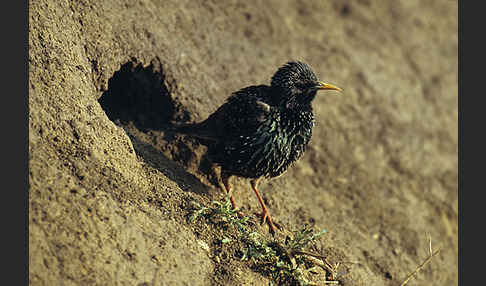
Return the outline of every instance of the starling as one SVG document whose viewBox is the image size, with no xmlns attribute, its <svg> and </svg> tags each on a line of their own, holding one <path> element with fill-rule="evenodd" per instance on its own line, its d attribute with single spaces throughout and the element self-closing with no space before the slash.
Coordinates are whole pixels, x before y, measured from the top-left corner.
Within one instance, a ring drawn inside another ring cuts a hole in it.
<svg viewBox="0 0 486 286">
<path fill-rule="evenodd" d="M 189 135 L 200 139 L 208 147 L 207 152 L 208 157 L 212 163 L 221 166 L 221 178 L 227 193 L 232 189 L 229 180 L 232 175 L 250 179 L 251 186 L 257 197 L 262 209 L 262 225 L 266 220 L 273 234 L 277 230 L 258 190 L 258 184 L 261 178 L 273 178 L 282 175 L 289 167 L 303 155 L 307 145 L 311 139 L 314 120 L 311 103 L 319 90 L 342 90 L 335 86 L 319 81 L 310 67 L 305 63 L 296 61 L 288 63 L 279 68 L 272 78 L 270 86 L 266 85 L 249 86 L 233 93 L 226 102 L 205 120 L 198 123 L 177 125 L 175 132 Z M 236 208 L 235 200 L 231 197 L 232 207 Z"/>
</svg>

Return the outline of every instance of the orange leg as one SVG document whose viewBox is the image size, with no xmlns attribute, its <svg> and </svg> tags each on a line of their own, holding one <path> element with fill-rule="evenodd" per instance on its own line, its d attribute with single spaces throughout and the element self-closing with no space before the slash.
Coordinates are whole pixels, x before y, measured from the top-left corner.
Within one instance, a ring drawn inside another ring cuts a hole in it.
<svg viewBox="0 0 486 286">
<path fill-rule="evenodd" d="M 230 177 L 231 176 L 223 173 L 221 176 L 222 178 L 223 184 L 227 193 L 228 194 L 229 194 L 231 190 L 231 186 L 229 182 Z M 233 209 L 237 209 L 236 204 L 234 200 L 233 195 L 231 195 L 230 199 Z"/>
<path fill-rule="evenodd" d="M 276 232 L 276 228 L 274 225 L 270 215 L 262 198 L 258 190 L 257 191 L 257 187 L 259 180 L 260 179 L 254 179 L 256 180 L 251 180 L 251 184 L 252 188 L 256 195 L 261 206 L 262 210 L 262 224 L 266 222 L 268 222 L 268 224 L 270 227 L 272 232 L 274 233 Z"/>
</svg>

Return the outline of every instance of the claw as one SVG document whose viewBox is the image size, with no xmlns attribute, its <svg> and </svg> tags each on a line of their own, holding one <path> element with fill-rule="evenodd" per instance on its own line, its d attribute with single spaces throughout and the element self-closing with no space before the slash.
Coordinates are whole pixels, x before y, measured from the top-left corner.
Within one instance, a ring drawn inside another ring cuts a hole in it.
<svg viewBox="0 0 486 286">
<path fill-rule="evenodd" d="M 271 217 L 268 212 L 269 211 L 264 210 L 264 211 L 261 215 L 262 218 L 261 223 L 262 225 L 266 223 L 268 224 L 271 230 L 271 232 L 275 233 L 277 230 L 277 229 L 274 224 Z M 268 221 L 267 219 L 268 217 Z"/>
<path fill-rule="evenodd" d="M 265 224 L 266 220 L 268 216 L 268 214 L 264 212 L 260 215 L 262 218 L 261 224 L 263 224 L 261 225 Z"/>
</svg>

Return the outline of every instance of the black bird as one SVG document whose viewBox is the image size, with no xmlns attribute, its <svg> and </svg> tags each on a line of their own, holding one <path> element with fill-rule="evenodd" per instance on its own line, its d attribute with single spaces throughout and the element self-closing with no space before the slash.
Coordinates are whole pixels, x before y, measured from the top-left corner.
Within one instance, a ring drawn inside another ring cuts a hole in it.
<svg viewBox="0 0 486 286">
<path fill-rule="evenodd" d="M 251 179 L 251 186 L 257 197 L 262 209 L 262 224 L 267 220 L 273 234 L 276 229 L 257 187 L 260 179 L 277 177 L 284 173 L 289 167 L 293 163 L 303 155 L 307 145 L 311 139 L 314 120 L 311 103 L 319 90 L 342 90 L 335 86 L 319 81 L 313 71 L 306 63 L 296 61 L 288 63 L 278 69 L 271 79 L 271 85 L 250 86 L 235 92 L 212 114 L 205 120 L 199 123 L 178 125 L 174 131 L 202 139 L 203 144 L 208 146 L 208 157 L 214 163 L 221 166 L 221 178 L 227 193 L 232 189 L 229 180 L 232 175 Z M 235 201 L 231 195 L 232 207 L 236 208 Z"/>
</svg>

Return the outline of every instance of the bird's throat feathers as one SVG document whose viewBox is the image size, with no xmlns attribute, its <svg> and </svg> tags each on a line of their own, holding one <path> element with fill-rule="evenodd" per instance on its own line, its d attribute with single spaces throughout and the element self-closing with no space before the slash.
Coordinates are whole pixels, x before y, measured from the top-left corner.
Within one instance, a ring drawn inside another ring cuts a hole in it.
<svg viewBox="0 0 486 286">
<path fill-rule="evenodd" d="M 289 94 L 284 97 L 284 105 L 286 109 L 300 111 L 309 111 L 313 110 L 311 105 L 316 95 L 316 92 L 312 92 L 309 94 Z"/>
</svg>

